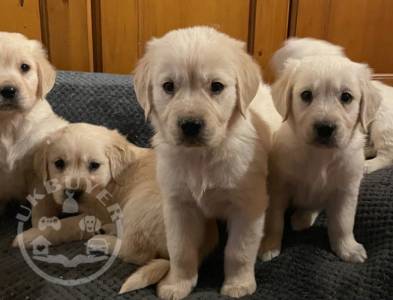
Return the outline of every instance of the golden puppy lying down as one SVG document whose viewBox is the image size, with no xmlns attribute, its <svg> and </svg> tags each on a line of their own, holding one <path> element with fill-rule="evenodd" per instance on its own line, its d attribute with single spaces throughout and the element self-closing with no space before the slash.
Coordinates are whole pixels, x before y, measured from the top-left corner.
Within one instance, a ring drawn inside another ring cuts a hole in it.
<svg viewBox="0 0 393 300">
<path fill-rule="evenodd" d="M 142 265 L 156 258 L 163 258 L 154 261 L 131 276 L 123 287 L 121 292 L 137 289 L 158 282 L 169 270 L 169 266 L 161 199 L 155 176 L 155 155 L 153 150 L 136 147 L 115 131 L 102 127 L 85 124 L 72 124 L 50 136 L 36 152 L 34 158 L 35 170 L 41 179 L 31 183 L 31 191 L 44 194 L 48 181 L 57 186 L 49 196 L 32 204 L 32 221 L 33 227 L 16 238 L 12 245 L 16 246 L 23 240 L 25 247 L 29 248 L 36 237 L 42 235 L 54 245 L 72 241 L 91 238 L 98 232 L 103 233 L 96 238 L 106 240 L 112 252 L 117 240 L 112 209 L 116 203 L 122 209 L 122 242 L 118 256 L 126 262 Z M 58 216 L 65 210 L 73 209 L 65 204 L 71 199 L 77 202 L 78 210 L 76 215 L 58 220 L 62 224 L 58 230 L 49 226 L 44 229 L 39 227 L 41 218 Z M 207 250 L 212 249 L 216 242 L 216 231 L 210 230 L 214 234 L 209 239 Z M 85 226 L 91 226 L 90 230 L 86 230 Z"/>
</svg>

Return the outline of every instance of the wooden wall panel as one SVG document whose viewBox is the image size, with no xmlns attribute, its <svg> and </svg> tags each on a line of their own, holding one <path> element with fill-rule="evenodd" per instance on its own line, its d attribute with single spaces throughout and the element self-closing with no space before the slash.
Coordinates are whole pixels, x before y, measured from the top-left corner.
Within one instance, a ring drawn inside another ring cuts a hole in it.
<svg viewBox="0 0 393 300">
<path fill-rule="evenodd" d="M 381 81 L 386 84 L 393 86 L 393 74 L 384 74 L 380 73 L 378 74 L 374 74 L 373 79 Z"/>
<path fill-rule="evenodd" d="M 51 61 L 58 69 L 65 70 L 94 71 L 93 60 L 92 25 L 91 6 L 90 0 L 45 0 L 45 6 L 47 18 L 47 23 L 49 43 L 50 57 Z"/>
<path fill-rule="evenodd" d="M 290 0 L 259 0 L 256 5 L 255 28 L 254 45 L 253 54 L 256 60 L 258 61 L 262 68 L 263 76 L 265 81 L 270 82 L 273 80 L 273 75 L 269 67 L 269 62 L 274 52 L 282 46 L 283 41 L 287 38 L 288 32 L 289 8 Z"/>
<path fill-rule="evenodd" d="M 104 72 L 117 73 L 130 73 L 133 69 L 138 58 L 138 11 L 137 0 L 101 0 L 100 3 L 101 24 L 102 68 Z"/>
<path fill-rule="evenodd" d="M 189 26 L 202 25 L 207 25 L 212 26 L 236 38 L 248 42 L 248 36 L 249 0 L 202 0 L 138 0 L 139 12 L 139 56 L 143 53 L 145 43 L 152 37 L 158 37 L 170 30 Z"/>
<path fill-rule="evenodd" d="M 296 36 L 308 36 L 322 38 L 344 47 L 350 58 L 356 61 L 366 62 L 373 68 L 376 73 L 393 73 L 393 36 L 392 32 L 393 24 L 393 1 L 389 0 L 298 0 L 299 2 L 296 26 Z"/>
<path fill-rule="evenodd" d="M 41 40 L 41 28 L 40 15 L 39 0 L 30 0 L 26 1 L 14 0 L 0 0 L 0 31 L 18 32 L 22 33 L 28 37 L 34 39 Z"/>
</svg>

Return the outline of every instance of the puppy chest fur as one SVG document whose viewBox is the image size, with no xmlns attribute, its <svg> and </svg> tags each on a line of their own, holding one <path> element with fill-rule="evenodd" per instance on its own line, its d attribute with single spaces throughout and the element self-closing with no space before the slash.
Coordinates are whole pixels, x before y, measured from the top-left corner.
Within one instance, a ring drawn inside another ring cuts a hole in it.
<svg viewBox="0 0 393 300">
<path fill-rule="evenodd" d="M 215 217 L 226 218 L 230 215 L 232 210 L 242 208 L 252 215 L 263 210 L 267 204 L 261 199 L 257 199 L 256 195 L 263 195 L 266 187 L 264 183 L 267 175 L 267 163 L 263 154 L 267 150 L 259 143 L 250 143 L 257 139 L 255 130 L 249 126 L 247 134 L 243 132 L 243 139 L 237 138 L 239 129 L 244 130 L 244 126 L 238 126 L 230 135 L 227 142 L 218 149 L 175 149 L 167 147 L 160 147 L 165 151 L 158 151 L 158 156 L 162 155 L 166 159 L 159 159 L 159 178 L 161 179 L 163 188 L 167 187 L 170 194 L 188 195 L 192 197 L 182 197 L 186 199 L 193 199 L 207 217 Z M 252 210 L 247 208 L 252 206 Z"/>
</svg>

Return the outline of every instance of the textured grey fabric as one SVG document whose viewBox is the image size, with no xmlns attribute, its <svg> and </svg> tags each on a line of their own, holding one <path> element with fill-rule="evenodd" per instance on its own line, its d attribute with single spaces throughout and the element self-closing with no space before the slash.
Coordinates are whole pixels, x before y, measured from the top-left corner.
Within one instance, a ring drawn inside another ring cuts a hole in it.
<svg viewBox="0 0 393 300">
<path fill-rule="evenodd" d="M 62 116 L 70 122 L 86 122 L 98 125 L 102 125 L 112 129 L 117 129 L 123 134 L 127 136 L 130 141 L 140 146 L 148 146 L 152 131 L 150 126 L 145 121 L 142 108 L 138 105 L 134 91 L 132 87 L 132 81 L 131 76 L 123 75 L 112 75 L 100 73 L 59 72 L 57 78 L 56 83 L 54 88 L 47 97 L 55 112 Z"/>
<path fill-rule="evenodd" d="M 257 292 L 246 299 L 393 299 L 393 167 L 366 176 L 362 183 L 358 210 L 356 219 L 355 234 L 357 238 L 367 249 L 369 258 L 365 264 L 351 264 L 343 262 L 332 253 L 328 243 L 325 217 L 322 215 L 311 229 L 296 233 L 286 227 L 283 252 L 279 257 L 268 263 L 258 262 L 255 267 L 258 286 Z M 73 121 L 86 121 L 96 124 L 103 124 L 112 128 L 117 128 L 129 137 L 131 141 L 146 146 L 152 131 L 144 122 L 142 109 L 136 104 L 129 77 L 100 74 L 66 73 L 61 72 L 54 90 L 49 97 L 52 104 L 56 111 L 67 119 Z M 0 221 L 0 299 L 113 299 L 124 280 L 135 268 L 118 260 L 104 275 L 91 283 L 70 288 L 49 283 L 37 275 L 27 266 L 18 250 L 10 249 L 9 246 L 16 232 L 16 222 L 14 217 L 3 217 Z M 221 246 L 204 264 L 201 269 L 198 285 L 189 299 L 221 299 L 219 291 L 223 278 L 223 246 L 224 240 Z M 41 265 L 49 273 L 62 278 L 72 278 L 77 274 L 89 274 L 96 266 L 82 266 L 75 269 L 66 269 L 52 265 L 47 268 Z M 154 288 L 147 288 L 115 299 L 156 299 Z M 57 247 L 55 251 L 72 256 L 83 251 L 84 245 L 81 241 Z"/>
</svg>

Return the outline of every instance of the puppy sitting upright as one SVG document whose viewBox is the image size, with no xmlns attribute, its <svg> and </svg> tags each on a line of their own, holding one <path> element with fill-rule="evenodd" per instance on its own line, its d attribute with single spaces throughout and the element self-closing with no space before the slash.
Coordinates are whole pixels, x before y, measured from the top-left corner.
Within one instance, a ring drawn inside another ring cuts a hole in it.
<svg viewBox="0 0 393 300">
<path fill-rule="evenodd" d="M 35 146 L 41 142 L 48 134 L 66 125 L 65 121 L 56 116 L 45 99 L 46 94 L 50 91 L 54 84 L 56 75 L 55 71 L 48 61 L 44 50 L 38 41 L 29 40 L 21 34 L 0 32 L 0 203 L 12 198 L 23 199 L 27 193 L 26 177 L 31 177 L 26 173 L 26 169 L 31 164 L 31 153 Z"/>
<path fill-rule="evenodd" d="M 195 27 L 170 32 L 160 39 L 155 39 L 148 43 L 146 53 L 136 69 L 135 82 L 137 96 L 146 113 L 151 119 L 157 133 L 154 138 L 154 145 L 157 155 L 158 180 L 164 199 L 164 216 L 170 260 L 170 272 L 158 287 L 159 298 L 168 299 L 179 299 L 188 295 L 197 282 L 199 257 L 198 250 L 202 247 L 207 218 L 222 218 L 227 220 L 229 235 L 225 251 L 225 281 L 220 293 L 234 297 L 240 297 L 255 292 L 254 266 L 260 241 L 263 231 L 264 215 L 268 202 L 266 187 L 267 165 L 267 153 L 270 149 L 271 134 L 261 115 L 271 99 L 267 88 L 263 85 L 258 92 L 261 80 L 258 66 L 246 52 L 244 44 L 208 27 Z"/>
<path fill-rule="evenodd" d="M 380 102 L 380 96 L 371 83 L 371 75 L 368 66 L 352 62 L 346 58 L 338 56 L 334 55 L 311 56 L 300 59 L 288 59 L 272 89 L 273 98 L 277 108 L 284 120 L 280 129 L 276 132 L 271 157 L 271 172 L 269 176 L 271 201 L 267 215 L 266 232 L 260 251 L 261 258 L 267 261 L 280 254 L 284 222 L 284 214 L 287 207 L 292 204 L 296 209 L 291 219 L 293 229 L 302 230 L 312 225 L 320 210 L 325 209 L 327 214 L 328 232 L 331 248 L 341 259 L 351 262 L 363 262 L 367 257 L 364 247 L 355 240 L 353 230 L 360 183 L 363 175 L 364 158 L 363 154 L 364 140 L 363 132 L 376 113 Z"/>
</svg>

